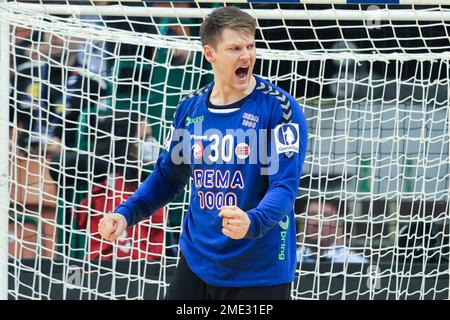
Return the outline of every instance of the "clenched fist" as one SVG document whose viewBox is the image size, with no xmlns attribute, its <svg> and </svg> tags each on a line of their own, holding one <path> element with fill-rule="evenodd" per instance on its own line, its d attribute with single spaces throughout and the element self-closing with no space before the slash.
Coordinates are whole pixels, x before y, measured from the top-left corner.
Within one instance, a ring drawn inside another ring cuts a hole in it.
<svg viewBox="0 0 450 320">
<path fill-rule="evenodd" d="M 105 214 L 99 222 L 98 226 L 98 230 L 100 234 L 105 240 L 110 241 L 114 241 L 118 239 L 120 235 L 124 232 L 127 227 L 127 222 L 124 216 L 120 214 L 116 213 L 110 214 Z"/>
<path fill-rule="evenodd" d="M 236 206 L 222 206 L 219 216 L 223 218 L 222 223 L 222 233 L 227 236 L 231 238 L 236 240 L 243 239 L 246 235 L 250 226 L 250 219 L 246 213 Z"/>
</svg>

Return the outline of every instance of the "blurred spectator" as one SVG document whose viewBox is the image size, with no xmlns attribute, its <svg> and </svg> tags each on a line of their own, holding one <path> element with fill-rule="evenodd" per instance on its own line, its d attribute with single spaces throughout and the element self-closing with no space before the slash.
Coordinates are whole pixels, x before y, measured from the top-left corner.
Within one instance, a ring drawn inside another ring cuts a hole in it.
<svg viewBox="0 0 450 320">
<path fill-rule="evenodd" d="M 156 161 L 159 149 L 157 144 L 153 143 L 154 139 L 151 135 L 151 127 L 141 120 L 137 121 L 132 117 L 121 121 L 129 121 L 127 127 L 129 135 L 124 142 L 120 144 L 117 156 L 125 156 L 126 160 L 122 166 L 116 166 L 116 174 L 110 175 L 98 185 L 94 185 L 91 192 L 80 204 L 75 214 L 80 229 L 84 229 L 90 226 L 90 252 L 86 254 L 92 259 L 111 259 L 115 253 L 113 244 L 104 242 L 97 232 L 98 224 L 104 213 L 111 213 L 117 204 L 127 199 L 137 188 L 139 184 L 139 170 L 142 166 Z M 161 257 L 164 237 L 163 218 L 164 212 L 161 208 L 150 218 L 138 225 L 126 229 L 118 241 L 117 250 L 117 257 L 122 258 L 157 260 Z"/>
<path fill-rule="evenodd" d="M 303 241 L 297 250 L 297 259 L 299 263 L 306 262 L 314 262 L 319 258 L 321 262 L 342 263 L 363 263 L 368 261 L 361 254 L 353 251 L 343 245 L 338 245 L 338 211 L 335 205 L 328 201 L 311 201 L 307 209 L 307 215 L 304 230 L 304 237 Z M 296 230 L 301 230 L 299 226 Z"/>
<path fill-rule="evenodd" d="M 9 90 L 10 104 L 9 121 L 11 126 L 10 129 L 11 140 L 13 134 L 18 135 L 14 139 L 18 145 L 24 145 L 23 138 L 27 135 L 23 133 L 29 130 L 31 115 L 30 105 L 21 103 L 21 96 L 17 89 L 18 88 L 24 87 L 24 82 L 27 83 L 30 75 L 26 74 L 26 70 L 30 70 L 31 56 L 31 48 L 33 41 L 37 41 L 38 33 L 27 27 L 17 26 L 11 26 L 11 37 L 12 45 L 10 51 L 10 83 Z"/>
<path fill-rule="evenodd" d="M 118 240 L 117 245 L 113 243 L 102 241 L 101 237 L 98 232 L 98 224 L 103 215 L 112 212 L 117 204 L 122 202 L 132 195 L 139 185 L 136 181 L 129 182 L 122 176 L 118 174 L 94 186 L 90 195 L 83 200 L 78 207 L 83 209 L 75 212 L 78 225 L 80 229 L 85 229 L 89 227 L 90 250 L 87 256 L 91 259 L 111 259 L 115 254 L 119 258 L 130 258 L 133 260 L 141 259 L 152 260 L 159 260 L 163 251 L 163 244 L 164 236 L 163 223 L 164 209 L 157 210 L 153 216 L 134 226 L 127 228 Z M 114 252 L 114 246 L 117 246 L 117 252 Z"/>
<path fill-rule="evenodd" d="M 97 123 L 101 126 L 101 131 L 107 134 L 101 138 L 95 129 L 91 137 L 94 147 L 91 153 L 87 153 L 69 150 L 60 155 L 56 155 L 52 160 L 51 173 L 52 178 L 64 189 L 65 200 L 70 203 L 77 203 L 74 193 L 82 197 L 74 211 L 70 210 L 66 214 L 74 215 L 76 228 L 83 229 L 89 228 L 90 251 L 85 254 L 91 259 L 111 259 L 113 252 L 113 245 L 102 242 L 97 232 L 97 225 L 104 213 L 112 212 L 116 205 L 130 196 L 138 186 L 148 175 L 148 170 L 142 171 L 143 166 L 150 166 L 158 157 L 159 147 L 151 135 L 150 126 L 144 121 L 138 118 L 137 113 L 117 112 L 114 119 L 108 117 Z M 128 228 L 119 241 L 118 256 L 125 258 L 154 260 L 159 258 L 162 252 L 164 235 L 163 226 L 163 208 L 150 219 L 137 226 Z M 84 251 L 88 244 L 77 244 Z M 71 221 L 70 216 L 65 221 Z M 153 224 L 159 224 L 156 228 Z"/>
<path fill-rule="evenodd" d="M 18 67 L 24 63 L 29 62 L 31 53 L 30 48 L 34 40 L 38 39 L 37 38 L 37 33 L 30 28 L 21 26 L 11 26 L 12 43 L 13 45 L 10 52 L 10 79 L 13 79 L 14 74 Z"/>
<path fill-rule="evenodd" d="M 411 221 L 407 222 L 400 228 L 398 236 L 398 261 L 402 263 L 412 264 L 443 263 L 448 263 L 450 256 L 450 223 L 447 219 L 443 218 L 432 221 L 414 221 L 413 217 Z"/>
<path fill-rule="evenodd" d="M 56 196 L 57 192 L 55 184 L 49 180 L 49 172 L 41 157 L 32 155 L 24 157 L 32 149 L 30 135 L 32 128 L 37 122 L 36 112 L 42 111 L 40 100 L 42 80 L 41 67 L 44 63 L 39 53 L 39 43 L 43 34 L 27 27 L 13 26 L 11 32 L 13 45 L 10 58 L 10 170 L 13 174 L 13 181 L 10 194 L 11 207 L 10 216 L 10 255 L 21 258 L 31 258 L 37 254 L 50 257 L 54 257 L 56 239 L 55 230 Z"/>
<path fill-rule="evenodd" d="M 80 121 L 81 110 L 92 108 L 98 101 L 106 89 L 106 83 L 102 83 L 101 79 L 84 67 L 78 57 L 79 48 L 83 47 L 85 41 L 80 38 L 70 38 L 62 37 L 49 33 L 43 33 L 42 42 L 35 44 L 34 51 L 38 53 L 33 56 L 31 60 L 27 62 L 25 67 L 18 67 L 22 70 L 18 75 L 17 97 L 23 109 L 27 109 L 31 120 L 29 128 L 29 134 L 21 142 L 22 146 L 29 148 L 32 153 L 43 154 L 49 157 L 60 152 L 61 143 L 66 146 L 73 147 L 77 146 Z"/>
<path fill-rule="evenodd" d="M 19 259 L 27 259 L 34 258 L 37 253 L 37 243 L 38 235 L 37 231 L 38 227 L 36 221 L 28 218 L 21 215 L 16 215 L 13 217 L 17 220 L 10 219 L 9 226 L 9 247 L 8 254 L 12 257 Z"/>
</svg>

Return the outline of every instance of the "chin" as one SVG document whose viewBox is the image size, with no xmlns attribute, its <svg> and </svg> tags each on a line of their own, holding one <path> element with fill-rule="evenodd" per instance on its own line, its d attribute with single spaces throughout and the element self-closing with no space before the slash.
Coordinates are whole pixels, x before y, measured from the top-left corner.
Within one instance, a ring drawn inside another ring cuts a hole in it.
<svg viewBox="0 0 450 320">
<path fill-rule="evenodd" d="M 241 91 L 246 91 L 247 89 L 250 85 L 250 78 L 249 78 L 244 82 L 240 82 L 240 81 L 237 83 L 235 85 L 236 90 Z"/>
</svg>

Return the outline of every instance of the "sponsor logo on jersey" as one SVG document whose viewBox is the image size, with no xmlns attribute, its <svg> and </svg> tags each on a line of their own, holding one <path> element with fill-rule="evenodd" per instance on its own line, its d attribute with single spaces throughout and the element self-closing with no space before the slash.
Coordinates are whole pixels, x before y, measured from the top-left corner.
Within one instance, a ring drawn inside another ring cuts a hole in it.
<svg viewBox="0 0 450 320">
<path fill-rule="evenodd" d="M 287 215 L 285 215 L 282 220 L 279 221 L 279 225 L 283 230 L 287 230 L 289 226 L 289 216 Z"/>
<path fill-rule="evenodd" d="M 244 143 L 240 143 L 236 146 L 235 151 L 235 153 L 238 159 L 246 159 L 250 154 L 250 148 L 248 144 Z"/>
<path fill-rule="evenodd" d="M 254 115 L 250 113 L 245 112 L 242 117 L 242 118 L 250 121 L 257 122 L 259 121 L 259 116 Z"/>
<path fill-rule="evenodd" d="M 201 159 L 203 155 L 204 149 L 203 144 L 199 142 L 195 142 L 192 148 L 192 152 L 195 159 Z"/>
<path fill-rule="evenodd" d="M 208 210 L 220 210 L 223 205 L 232 206 L 237 206 L 238 201 L 235 189 L 245 190 L 245 185 L 243 173 L 239 170 L 234 171 L 226 170 L 215 170 L 209 169 L 205 170 L 201 169 L 196 169 L 193 173 L 194 182 L 193 186 L 197 189 L 197 197 L 200 208 Z"/>
<path fill-rule="evenodd" d="M 190 126 L 188 125 L 193 124 L 197 122 L 203 122 L 204 118 L 204 116 L 201 116 L 193 118 L 187 117 L 185 121 L 185 126 Z"/>
<path fill-rule="evenodd" d="M 281 124 L 275 127 L 274 132 L 276 148 L 276 152 L 279 154 L 284 153 L 294 152 L 299 153 L 299 125 L 295 123 L 289 123 L 287 124 Z"/>
</svg>

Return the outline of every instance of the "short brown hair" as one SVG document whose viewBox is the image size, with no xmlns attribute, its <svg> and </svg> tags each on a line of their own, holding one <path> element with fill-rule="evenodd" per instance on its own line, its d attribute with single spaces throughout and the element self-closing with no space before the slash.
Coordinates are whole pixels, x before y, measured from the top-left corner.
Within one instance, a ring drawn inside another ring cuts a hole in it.
<svg viewBox="0 0 450 320">
<path fill-rule="evenodd" d="M 200 37 L 202 45 L 210 45 L 216 48 L 217 42 L 221 34 L 224 29 L 241 30 L 254 35 L 256 28 L 256 21 L 252 16 L 237 8 L 232 6 L 218 8 L 211 12 L 205 19 L 201 25 L 200 30 Z"/>
</svg>

